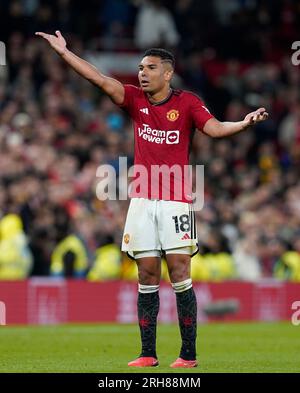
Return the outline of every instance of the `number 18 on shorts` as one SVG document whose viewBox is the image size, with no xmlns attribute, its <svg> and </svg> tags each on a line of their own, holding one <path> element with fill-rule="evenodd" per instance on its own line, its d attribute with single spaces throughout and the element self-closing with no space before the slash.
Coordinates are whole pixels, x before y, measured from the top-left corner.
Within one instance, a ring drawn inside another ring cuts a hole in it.
<svg viewBox="0 0 300 393">
<path fill-rule="evenodd" d="M 128 252 L 130 256 L 136 251 L 159 250 L 167 250 L 185 247 L 189 247 L 193 255 L 198 249 L 198 243 L 196 229 L 195 214 L 193 210 L 192 204 L 183 202 L 159 200 L 150 200 L 142 198 L 133 198 L 130 203 L 125 226 L 122 245 L 122 251 Z"/>
</svg>

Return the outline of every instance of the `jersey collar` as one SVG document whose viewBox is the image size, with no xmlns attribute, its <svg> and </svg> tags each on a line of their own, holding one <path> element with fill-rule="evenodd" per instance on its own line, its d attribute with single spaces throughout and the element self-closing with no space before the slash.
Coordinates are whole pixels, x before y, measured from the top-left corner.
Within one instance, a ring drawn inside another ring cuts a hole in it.
<svg viewBox="0 0 300 393">
<path fill-rule="evenodd" d="M 156 106 L 162 105 L 169 101 L 171 98 L 173 94 L 173 90 L 171 87 L 168 95 L 164 100 L 163 98 L 163 100 L 156 103 L 152 103 L 149 99 L 146 93 L 145 94 L 147 99 L 151 105 Z"/>
</svg>

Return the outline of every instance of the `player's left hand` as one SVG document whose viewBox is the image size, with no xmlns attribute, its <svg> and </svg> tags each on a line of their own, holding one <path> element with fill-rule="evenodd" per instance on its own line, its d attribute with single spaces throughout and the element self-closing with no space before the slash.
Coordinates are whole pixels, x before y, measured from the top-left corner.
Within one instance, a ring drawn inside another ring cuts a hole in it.
<svg viewBox="0 0 300 393">
<path fill-rule="evenodd" d="M 262 108 L 257 109 L 257 110 L 246 115 L 244 119 L 245 127 L 245 128 L 256 124 L 267 119 L 269 115 L 266 111 L 266 109 L 262 107 Z"/>
</svg>

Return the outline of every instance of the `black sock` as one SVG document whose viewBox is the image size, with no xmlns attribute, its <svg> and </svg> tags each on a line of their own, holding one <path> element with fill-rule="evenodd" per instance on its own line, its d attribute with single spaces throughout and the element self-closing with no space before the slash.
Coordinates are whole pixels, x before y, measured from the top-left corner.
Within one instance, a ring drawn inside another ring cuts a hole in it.
<svg viewBox="0 0 300 393">
<path fill-rule="evenodd" d="M 150 293 L 142 293 L 138 292 L 138 315 L 139 323 L 142 345 L 142 351 L 140 357 L 153 357 L 157 358 L 156 353 L 156 337 L 157 317 L 159 309 L 159 295 L 158 291 Z"/>
<path fill-rule="evenodd" d="M 197 325 L 197 303 L 195 294 L 193 288 L 191 288 L 185 291 L 176 293 L 177 308 L 180 330 L 182 341 L 182 345 L 180 355 L 180 357 L 186 360 L 196 360 L 196 347 Z"/>
</svg>

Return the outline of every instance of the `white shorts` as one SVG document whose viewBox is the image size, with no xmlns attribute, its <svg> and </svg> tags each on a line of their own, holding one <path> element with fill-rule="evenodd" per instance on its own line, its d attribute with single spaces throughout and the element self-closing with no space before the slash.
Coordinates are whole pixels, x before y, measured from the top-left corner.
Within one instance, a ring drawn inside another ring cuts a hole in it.
<svg viewBox="0 0 300 393">
<path fill-rule="evenodd" d="M 122 244 L 122 251 L 127 252 L 129 256 L 134 257 L 136 253 L 150 251 L 157 252 L 152 256 L 161 255 L 162 251 L 170 254 L 170 250 L 184 248 L 185 253 L 192 255 L 198 252 L 198 242 L 196 228 L 195 215 L 192 204 L 176 201 L 152 200 L 141 198 L 132 198 L 130 204 L 125 225 Z"/>
</svg>

